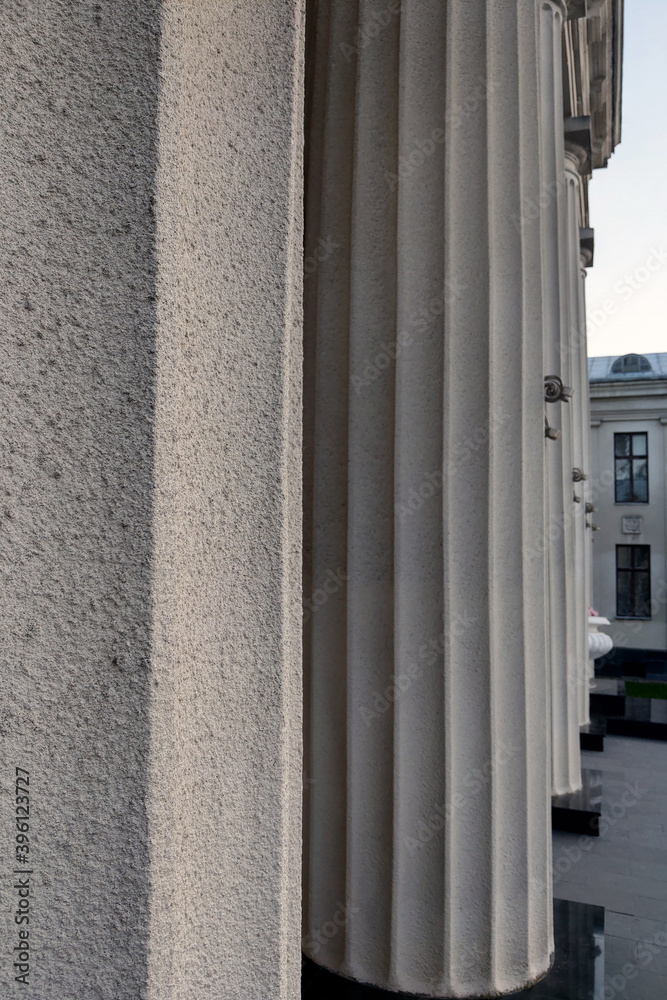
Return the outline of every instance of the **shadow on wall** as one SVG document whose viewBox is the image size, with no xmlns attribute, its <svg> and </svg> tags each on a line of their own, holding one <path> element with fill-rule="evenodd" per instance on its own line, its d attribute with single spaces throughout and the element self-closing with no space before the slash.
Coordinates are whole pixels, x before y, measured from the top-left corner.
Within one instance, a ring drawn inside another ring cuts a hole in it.
<svg viewBox="0 0 667 1000">
<path fill-rule="evenodd" d="M 156 136 L 159 30 L 158 3 L 121 0 L 113 4 L 68 4 L 48 0 L 36 6 L 11 1 L 3 11 L 3 35 L 14 71 L 2 76 L 0 105 L 3 238 L 0 253 L 5 309 L 1 367 L 5 409 L 3 478 L 2 629 L 6 636 L 0 717 L 4 751 L 0 782 L 7 792 L 18 766 L 30 775 L 29 856 L 37 908 L 39 961 L 31 962 L 28 983 L 42 1000 L 88 995 L 136 1000 L 146 992 L 149 884 L 146 800 L 148 760 L 156 312 L 156 246 L 153 189 L 157 159 Z M 13 920 L 4 955 L 17 944 Z M 4 850 L 15 839 L 2 820 Z"/>
</svg>

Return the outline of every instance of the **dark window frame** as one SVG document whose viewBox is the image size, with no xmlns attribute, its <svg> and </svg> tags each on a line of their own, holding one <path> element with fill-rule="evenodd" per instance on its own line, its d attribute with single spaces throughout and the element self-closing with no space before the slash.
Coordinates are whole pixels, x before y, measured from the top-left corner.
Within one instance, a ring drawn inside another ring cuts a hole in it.
<svg viewBox="0 0 667 1000">
<path fill-rule="evenodd" d="M 614 469 L 615 503 L 623 505 L 636 504 L 645 505 L 649 503 L 649 466 L 648 443 L 648 431 L 629 431 L 614 432 Z M 633 499 L 627 500 L 619 500 L 619 482 L 617 471 L 619 461 L 629 461 L 630 475 L 629 480 L 631 497 L 635 491 L 635 483 L 633 471 L 633 459 L 643 459 L 646 463 L 646 500 L 640 500 Z M 641 455 L 633 455 L 634 437 L 639 435 L 643 436 L 645 440 L 645 453 Z M 630 449 L 628 455 L 618 455 L 618 439 L 622 437 L 630 437 Z"/>
<path fill-rule="evenodd" d="M 647 545 L 616 544 L 616 619 L 631 619 L 652 620 L 651 605 L 651 547 Z M 631 573 L 631 598 L 634 614 L 619 613 L 619 597 L 620 593 L 619 580 L 620 573 Z M 645 576 L 648 582 L 646 605 L 644 609 L 647 613 L 641 614 L 636 613 L 639 605 L 638 590 L 635 581 L 639 575 Z M 622 548 L 631 551 L 630 566 L 619 567 L 619 552 Z M 642 549 L 647 563 L 646 567 L 636 567 L 637 557 Z"/>
</svg>

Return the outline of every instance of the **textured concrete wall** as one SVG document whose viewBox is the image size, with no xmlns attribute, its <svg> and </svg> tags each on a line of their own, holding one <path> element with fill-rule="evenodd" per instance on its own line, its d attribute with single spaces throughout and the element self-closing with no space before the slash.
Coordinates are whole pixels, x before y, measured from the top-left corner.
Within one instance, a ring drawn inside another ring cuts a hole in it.
<svg viewBox="0 0 667 1000">
<path fill-rule="evenodd" d="M 3 6 L 4 72 L 0 80 L 2 240 L 0 244 L 3 331 L 0 370 L 3 416 L 1 459 L 2 600 L 0 819 L 3 901 L 0 929 L 0 992 L 9 998 L 25 988 L 13 981 L 12 950 L 19 943 L 14 876 L 16 766 L 30 773 L 29 868 L 30 874 L 30 985 L 38 998 L 295 998 L 299 972 L 299 399 L 301 2 L 265 0 L 245 10 L 233 4 L 116 0 L 112 3 L 8 0 Z"/>
<path fill-rule="evenodd" d="M 249 5 L 169 1 L 165 6 L 162 40 L 161 126 L 158 183 L 159 340 L 157 360 L 154 689 L 150 819 L 156 835 L 153 871 L 151 997 L 296 998 L 299 994 L 300 946 L 301 613 L 300 376 L 302 240 L 302 13 L 300 1 L 278 0 Z"/>
<path fill-rule="evenodd" d="M 155 389 L 155 226 L 151 200 L 157 153 L 157 66 L 159 42 L 156 4 L 17 3 L 3 4 L 4 71 L 0 80 L 2 239 L 0 247 L 3 316 L 2 351 L 2 600 L 2 801 L 3 913 L 0 955 L 3 996 L 19 995 L 9 957 L 19 937 L 8 858 L 14 853 L 14 768 L 30 770 L 30 864 L 34 894 L 30 919 L 30 981 L 34 994 L 45 1000 L 83 996 L 135 999 L 145 985 L 149 862 L 145 805 L 149 727 L 153 440 Z"/>
</svg>

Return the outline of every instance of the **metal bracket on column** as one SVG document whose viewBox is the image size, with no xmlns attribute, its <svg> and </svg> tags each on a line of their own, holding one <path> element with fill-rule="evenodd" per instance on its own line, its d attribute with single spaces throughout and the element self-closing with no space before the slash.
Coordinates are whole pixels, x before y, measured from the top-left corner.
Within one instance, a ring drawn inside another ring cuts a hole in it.
<svg viewBox="0 0 667 1000">
<path fill-rule="evenodd" d="M 549 439 L 554 441 L 559 440 L 561 435 L 561 431 L 557 429 L 553 428 L 549 425 L 548 419 L 545 413 L 545 437 Z"/>
<path fill-rule="evenodd" d="M 588 479 L 588 475 L 578 468 L 574 468 L 572 471 L 572 478 L 574 483 L 585 481 Z"/>
<path fill-rule="evenodd" d="M 576 503 L 581 503 L 581 497 L 580 497 L 575 494 L 573 496 L 573 501 Z"/>
<path fill-rule="evenodd" d="M 573 394 L 573 389 L 564 385 L 560 377 L 556 375 L 549 375 L 544 377 L 544 385 L 545 401 L 549 403 L 566 402 L 570 400 Z"/>
<path fill-rule="evenodd" d="M 591 503 L 587 501 L 585 508 L 587 514 L 590 513 L 597 512 L 597 508 Z"/>
<path fill-rule="evenodd" d="M 600 530 L 599 526 L 595 524 L 594 524 L 587 520 L 586 523 L 586 527 L 592 529 L 593 531 L 597 531 Z"/>
</svg>

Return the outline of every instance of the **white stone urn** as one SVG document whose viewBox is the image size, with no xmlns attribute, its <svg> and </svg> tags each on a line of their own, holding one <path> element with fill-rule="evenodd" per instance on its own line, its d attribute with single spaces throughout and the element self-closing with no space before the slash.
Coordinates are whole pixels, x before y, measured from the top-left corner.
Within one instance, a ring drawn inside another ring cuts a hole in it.
<svg viewBox="0 0 667 1000">
<path fill-rule="evenodd" d="M 589 656 L 592 661 L 605 655 L 610 652 L 613 648 L 614 643 L 611 637 L 605 633 L 597 631 L 599 626 L 610 625 L 610 621 L 606 618 L 598 616 L 589 616 L 588 621 L 588 640 Z"/>
</svg>

